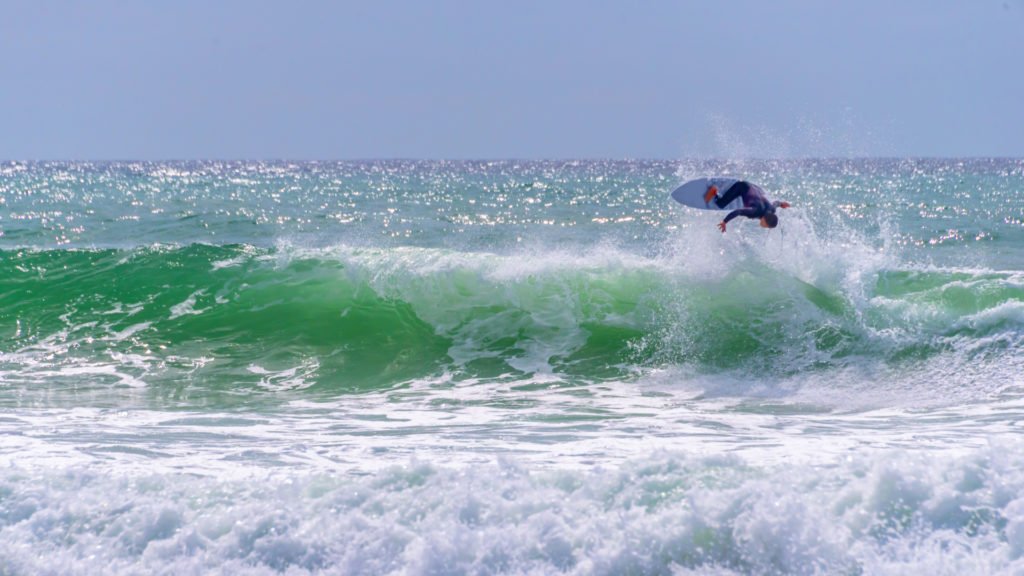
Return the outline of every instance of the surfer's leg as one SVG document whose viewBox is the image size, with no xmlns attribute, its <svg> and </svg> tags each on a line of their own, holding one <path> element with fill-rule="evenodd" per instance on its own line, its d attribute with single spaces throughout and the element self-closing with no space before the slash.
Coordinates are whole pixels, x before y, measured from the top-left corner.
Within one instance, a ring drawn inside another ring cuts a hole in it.
<svg viewBox="0 0 1024 576">
<path fill-rule="evenodd" d="M 739 181 L 730 186 L 725 192 L 715 199 L 715 203 L 719 208 L 723 208 L 746 192 L 750 188 L 750 184 L 745 181 Z"/>
</svg>

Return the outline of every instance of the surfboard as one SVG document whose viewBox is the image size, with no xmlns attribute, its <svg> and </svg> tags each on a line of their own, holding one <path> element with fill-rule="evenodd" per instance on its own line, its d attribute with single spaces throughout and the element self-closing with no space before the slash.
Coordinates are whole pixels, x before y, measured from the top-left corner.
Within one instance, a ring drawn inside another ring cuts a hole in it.
<svg viewBox="0 0 1024 576">
<path fill-rule="evenodd" d="M 710 178 L 700 178 L 685 183 L 677 188 L 671 193 L 671 197 L 676 201 L 686 206 L 699 209 L 712 210 L 732 210 L 742 208 L 743 206 L 741 198 L 735 199 L 724 207 L 720 208 L 713 202 L 709 204 L 704 203 L 704 195 L 708 189 Z M 726 191 L 719 189 L 719 195 L 723 194 Z"/>
</svg>

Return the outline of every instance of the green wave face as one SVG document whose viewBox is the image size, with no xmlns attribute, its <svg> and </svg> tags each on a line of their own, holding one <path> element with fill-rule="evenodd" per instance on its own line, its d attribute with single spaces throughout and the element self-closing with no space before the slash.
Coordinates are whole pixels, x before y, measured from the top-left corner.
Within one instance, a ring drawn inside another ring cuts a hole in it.
<svg viewBox="0 0 1024 576">
<path fill-rule="evenodd" d="M 4 317 L 2 331 L 15 335 L 4 351 L 7 355 L 60 366 L 106 359 L 128 373 L 162 385 L 164 394 L 184 394 L 196 386 L 230 393 L 247 388 L 278 388 L 320 386 L 343 390 L 360 390 L 429 374 L 443 365 L 450 342 L 417 317 L 409 304 L 377 295 L 365 285 L 350 280 L 338 262 L 297 260 L 280 266 L 271 255 L 243 248 L 194 245 L 183 249 L 153 249 L 134 251 L 61 251 L 5 253 L 3 263 Z"/>
<path fill-rule="evenodd" d="M 738 370 L 770 376 L 877 360 L 912 370 L 914 363 L 954 350 L 966 358 L 1004 353 L 1022 338 L 1024 282 L 1014 274 L 892 270 L 878 272 L 860 294 L 820 288 L 756 262 L 717 278 L 693 278 L 660 261 L 637 258 L 596 263 L 563 255 L 506 256 L 427 249 L 338 249 L 307 252 L 234 246 L 194 246 L 130 250 L 0 251 L 0 330 L 4 335 L 0 368 L 7 382 L 33 390 L 60 390 L 74 396 L 120 389 L 177 402 L 259 397 L 261 392 L 300 390 L 333 395 L 390 388 L 419 379 L 452 382 L 543 374 L 567 383 L 622 378 L 650 368 L 683 365 L 699 372 Z"/>
</svg>

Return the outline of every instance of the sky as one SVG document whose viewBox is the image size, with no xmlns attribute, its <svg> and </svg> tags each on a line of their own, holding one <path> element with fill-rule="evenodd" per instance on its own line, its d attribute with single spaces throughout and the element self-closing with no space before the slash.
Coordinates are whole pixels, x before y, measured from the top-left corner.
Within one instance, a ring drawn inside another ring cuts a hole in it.
<svg viewBox="0 0 1024 576">
<path fill-rule="evenodd" d="M 903 157 L 1024 157 L 1024 0 L 752 0 L 712 1 L 500 0 L 232 1 L 0 0 L 0 160 L 336 159 L 455 159 Z"/>
</svg>

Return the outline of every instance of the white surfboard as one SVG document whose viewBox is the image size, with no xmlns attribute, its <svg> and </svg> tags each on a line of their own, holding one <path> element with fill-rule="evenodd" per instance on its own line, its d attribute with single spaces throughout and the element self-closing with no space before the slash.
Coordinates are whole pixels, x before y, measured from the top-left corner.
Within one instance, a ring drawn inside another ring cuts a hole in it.
<svg viewBox="0 0 1024 576">
<path fill-rule="evenodd" d="M 700 178 L 685 183 L 676 189 L 671 194 L 672 198 L 681 204 L 686 206 L 700 209 L 715 210 L 727 210 L 729 211 L 743 207 L 742 198 L 737 198 L 725 206 L 720 208 L 713 202 L 709 203 L 705 203 L 704 196 L 708 189 L 710 179 L 706 178 Z M 719 190 L 719 195 L 723 194 L 726 190 Z"/>
</svg>

